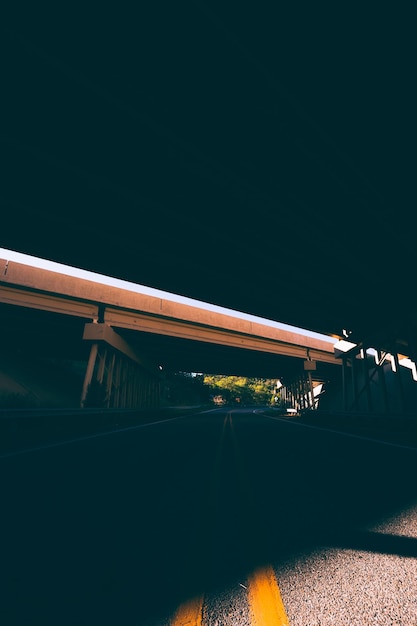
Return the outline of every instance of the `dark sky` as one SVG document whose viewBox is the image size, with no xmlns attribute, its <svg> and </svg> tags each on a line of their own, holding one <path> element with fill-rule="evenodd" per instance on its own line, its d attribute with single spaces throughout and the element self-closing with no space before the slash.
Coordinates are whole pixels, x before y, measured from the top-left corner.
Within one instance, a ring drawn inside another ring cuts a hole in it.
<svg viewBox="0 0 417 626">
<path fill-rule="evenodd" d="M 376 3 L 338 4 L 213 1 L 186 0 L 120 4 L 35 4 L 11 8 L 2 24 L 3 57 L 2 176 L 2 246 L 324 332 L 340 332 L 342 325 L 373 326 L 376 315 L 390 317 L 400 298 L 408 300 L 414 265 L 416 50 L 411 7 Z"/>
</svg>

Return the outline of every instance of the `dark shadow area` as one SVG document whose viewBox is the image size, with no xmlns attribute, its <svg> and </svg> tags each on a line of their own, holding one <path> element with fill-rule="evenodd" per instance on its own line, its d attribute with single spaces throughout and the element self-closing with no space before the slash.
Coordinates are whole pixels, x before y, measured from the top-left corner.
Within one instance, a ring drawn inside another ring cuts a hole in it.
<svg viewBox="0 0 417 626">
<path fill-rule="evenodd" d="M 170 407 L 166 406 L 156 409 L 104 409 L 94 408 L 72 409 L 16 409 L 0 410 L 0 455 L 12 455 L 17 452 L 35 448 L 63 443 L 110 432 L 144 425 L 158 421 L 174 418 L 187 413 L 194 413 L 202 407 Z"/>
<path fill-rule="evenodd" d="M 362 550 L 376 553 L 385 554 L 396 555 L 409 558 L 417 558 L 417 538 L 369 531 L 352 531 L 343 539 L 339 542 L 334 543 L 334 547 L 345 549 Z"/>
<path fill-rule="evenodd" d="M 291 559 L 292 555 L 306 554 L 321 546 L 363 550 L 384 554 L 396 554 L 406 557 L 416 556 L 417 539 L 387 535 L 359 529 L 389 518 L 415 502 L 417 494 L 413 476 L 416 462 L 413 453 L 406 455 L 393 447 L 385 457 L 383 448 L 361 441 L 352 443 L 349 439 L 336 439 L 326 434 L 322 441 L 308 433 L 299 433 L 295 447 L 282 447 L 267 427 L 258 440 L 255 428 L 249 435 L 251 454 L 242 455 L 245 445 L 241 432 L 239 442 L 241 458 L 236 457 L 231 430 L 226 433 L 216 492 L 218 503 L 217 512 L 212 511 L 213 519 L 205 524 L 204 535 L 213 539 L 200 550 L 192 571 L 192 593 L 236 586 L 237 581 L 245 582 L 246 576 L 258 566 Z M 246 418 L 240 416 L 234 419 L 237 424 Z M 200 569 L 201 585 L 197 584 Z M 300 455 L 291 459 L 291 453 Z M 205 563 L 201 574 L 201 562 Z"/>
<path fill-rule="evenodd" d="M 2 625 L 34 623 L 86 626 L 92 624 L 158 626 L 186 599 L 202 593 L 209 595 L 245 583 L 248 574 L 258 565 L 282 562 L 325 545 L 413 557 L 417 556 L 417 540 L 361 530 L 389 518 L 417 501 L 415 454 L 303 429 L 234 410 L 230 421 L 225 410 L 168 422 L 154 427 L 96 439 L 2 462 L 5 548 L 3 552 L 4 595 Z"/>
<path fill-rule="evenodd" d="M 360 336 L 401 326 L 399 338 L 415 331 L 415 313 L 400 306 L 414 281 L 414 229 L 409 227 L 410 199 L 414 198 L 415 93 L 408 77 L 414 73 L 412 15 L 378 11 L 378 28 L 369 28 L 376 16 L 373 8 L 362 7 L 361 17 L 310 5 L 300 8 L 263 2 L 257 11 L 236 2 L 184 3 L 159 2 L 131 6 L 130 10 L 100 14 L 100 28 L 95 28 L 96 7 L 84 7 L 82 15 L 28 5 L 23 12 L 9 5 L 1 40 L 7 64 L 3 78 L 7 124 L 2 140 L 3 174 L 2 246 L 315 330 L 339 333 L 347 321 Z M 360 232 L 365 244 L 348 254 L 329 254 L 329 245 L 346 252 L 352 245 L 352 232 Z M 390 264 L 378 263 L 374 240 L 390 246 Z M 272 295 L 278 287 L 277 267 L 285 279 L 284 298 Z M 335 232 L 335 205 L 340 215 L 349 216 Z M 349 288 L 334 289 L 341 276 Z M 390 297 L 378 306 L 389 284 Z M 306 279 L 307 268 L 310 276 L 320 276 L 320 281 Z M 387 32 L 391 45 L 384 45 Z"/>
<path fill-rule="evenodd" d="M 226 589 L 236 589 L 239 583 L 246 584 L 247 577 L 258 566 L 287 561 L 300 554 L 307 555 L 319 547 L 333 547 L 412 557 L 416 555 L 417 539 L 384 534 L 360 529 L 390 518 L 416 502 L 417 492 L 413 477 L 416 462 L 412 454 L 405 457 L 395 449 L 386 458 L 383 450 L 363 442 L 351 444 L 351 440 L 340 440 L 325 435 L 323 441 L 307 432 L 299 433 L 299 439 L 286 446 L 278 443 L 285 436 L 281 430 L 278 441 L 267 425 L 258 439 L 255 423 L 245 444 L 238 425 L 249 418 L 240 415 L 235 418 L 238 442 L 232 428 L 226 427 L 214 481 L 214 501 L 204 502 L 202 510 L 195 509 L 193 519 L 201 525 L 190 538 L 190 560 L 180 568 L 177 590 L 172 585 L 166 597 L 172 610 L 189 598 L 203 593 L 213 597 Z M 271 453 L 275 448 L 280 449 L 280 455 Z M 294 453 L 301 455 L 291 459 Z M 244 454 L 245 448 L 252 453 Z"/>
</svg>

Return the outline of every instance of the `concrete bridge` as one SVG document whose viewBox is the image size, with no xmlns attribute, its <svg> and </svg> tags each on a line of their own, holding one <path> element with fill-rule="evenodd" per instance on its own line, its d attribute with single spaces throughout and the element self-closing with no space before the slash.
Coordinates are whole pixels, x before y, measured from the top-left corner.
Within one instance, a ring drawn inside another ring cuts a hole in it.
<svg viewBox="0 0 417 626">
<path fill-rule="evenodd" d="M 200 372 L 215 367 L 206 364 L 204 351 L 199 352 L 199 346 L 220 346 L 237 350 L 241 358 L 243 351 L 256 361 L 262 353 L 292 360 L 297 362 L 306 360 L 336 366 L 341 362 L 334 356 L 333 344 L 337 339 L 318 334 L 303 335 L 301 330 L 255 318 L 241 319 L 232 310 L 228 313 L 207 309 L 195 302 L 186 303 L 174 301 L 169 293 L 157 297 L 15 262 L 1 259 L 0 301 L 5 305 L 48 312 L 84 320 L 83 340 L 91 346 L 81 397 L 81 405 L 85 402 L 88 390 L 94 380 L 105 387 L 108 406 L 154 405 L 157 401 L 157 388 L 162 366 L 152 355 L 152 342 L 142 351 L 135 336 L 164 337 L 176 338 L 194 345 Z M 183 369 L 183 351 L 174 347 L 177 370 Z M 235 362 L 235 373 L 239 374 L 244 365 L 241 359 Z M 215 371 L 221 373 L 224 367 L 220 353 Z M 277 376 L 269 364 L 271 377 Z M 36 334 L 38 329 L 34 326 L 31 331 Z M 280 368 L 278 360 L 275 367 Z"/>
<path fill-rule="evenodd" d="M 91 394 L 101 394 L 101 403 L 108 408 L 158 406 L 162 373 L 168 363 L 170 368 L 180 371 L 245 374 L 250 363 L 251 371 L 267 371 L 267 377 L 279 379 L 280 395 L 286 405 L 296 410 L 316 408 L 320 405 L 347 410 L 405 410 L 414 402 L 416 385 L 412 385 L 417 378 L 415 364 L 406 355 L 357 345 L 342 338 L 313 333 L 253 316 L 238 316 L 236 312 L 218 307 L 207 308 L 205 304 L 189 299 L 177 299 L 171 294 L 154 290 L 153 295 L 140 291 L 140 286 L 114 286 L 56 271 L 44 269 L 6 259 L 0 259 L 0 302 L 7 307 L 16 307 L 26 311 L 30 325 L 30 311 L 42 311 L 76 321 L 80 332 L 79 340 L 89 347 L 80 399 L 81 407 L 91 401 Z M 34 320 L 30 332 L 36 335 L 39 331 Z M 396 384 L 387 383 L 396 372 Z M 21 333 L 20 328 L 10 332 Z"/>
<path fill-rule="evenodd" d="M 166 2 L 167 28 L 161 35 L 161 9 L 147 4 L 141 22 L 144 30 L 138 38 L 136 21 L 127 24 L 124 14 L 101 15 L 103 27 L 84 33 L 85 21 L 59 20 L 58 31 L 39 12 L 26 22 L 19 13 L 13 26 L 10 21 L 2 41 L 10 62 L 4 81 L 7 127 L 2 136 L 1 244 L 5 248 L 100 273 L 337 337 L 346 329 L 350 340 L 363 351 L 369 347 L 417 361 L 417 305 L 412 291 L 415 280 L 415 237 L 412 218 L 415 204 L 413 148 L 416 142 L 415 95 L 408 88 L 414 68 L 400 27 L 393 33 L 392 15 L 381 16 L 384 28 L 361 30 L 365 21 L 336 20 L 336 32 L 318 15 L 313 28 L 299 29 L 299 10 L 294 13 L 294 30 L 264 10 L 245 12 L 223 7 L 208 17 L 201 5 L 183 14 Z M 198 366 L 195 343 L 211 368 L 219 362 L 229 370 L 256 362 L 259 373 L 272 370 L 283 379 L 296 378 L 306 356 L 306 346 L 275 340 L 255 329 L 224 329 L 223 320 L 205 320 L 198 327 L 156 300 L 149 310 L 67 296 L 75 310 L 69 334 L 77 327 L 75 320 L 107 322 L 129 345 L 137 342 L 166 358 L 180 353 L 187 371 Z M 336 365 L 318 360 L 314 376 L 329 380 Z M 398 41 L 387 49 L 378 38 L 385 28 Z M 346 56 L 356 28 L 357 54 Z M 120 37 L 109 52 L 107 30 Z M 160 53 L 142 62 L 157 41 Z M 161 334 L 174 327 L 177 319 L 176 336 Z M 96 304 L 105 308 L 101 319 Z M 277 353 L 285 348 L 295 356 Z"/>
</svg>

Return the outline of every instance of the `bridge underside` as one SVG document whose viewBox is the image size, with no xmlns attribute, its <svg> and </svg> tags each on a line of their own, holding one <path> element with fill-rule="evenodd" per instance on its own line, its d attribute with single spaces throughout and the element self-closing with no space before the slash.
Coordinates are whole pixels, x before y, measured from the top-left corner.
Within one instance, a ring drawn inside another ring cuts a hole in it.
<svg viewBox="0 0 417 626">
<path fill-rule="evenodd" d="M 64 20 L 35 4 L 6 23 L 2 39 L 8 61 L 2 80 L 6 126 L 2 137 L 1 246 L 324 333 L 341 334 L 343 327 L 354 332 L 355 341 L 405 341 L 414 352 L 417 346 L 417 312 L 412 290 L 415 280 L 415 198 L 416 92 L 409 77 L 414 75 L 414 20 L 411 14 L 362 7 L 360 12 L 304 6 L 260 2 L 253 11 L 236 2 L 178 3 L 167 2 L 132 4 L 132 11 L 100 12 L 100 28 L 90 28 L 97 20 L 95 9 L 66 15 Z"/>
<path fill-rule="evenodd" d="M 279 379 L 282 386 L 280 396 L 285 406 L 298 410 L 321 407 L 330 410 L 369 412 L 413 412 L 417 397 L 417 373 L 400 365 L 397 352 L 375 351 L 377 355 L 360 358 L 364 350 L 357 346 L 346 353 L 337 352 L 338 364 L 316 361 L 311 371 L 305 359 L 207 342 L 125 328 L 112 329 L 106 324 L 92 323 L 75 316 L 1 303 L 0 308 L 0 344 L 2 348 L 0 371 L 15 362 L 28 363 L 35 357 L 41 360 L 73 361 L 79 369 L 79 400 L 83 407 L 99 402 L 107 408 L 156 407 L 162 389 L 161 380 L 177 371 Z"/>
<path fill-rule="evenodd" d="M 125 406 L 154 406 L 161 379 L 179 371 L 276 379 L 290 382 L 302 374 L 304 358 L 273 354 L 263 350 L 245 349 L 233 346 L 123 328 L 113 330 L 105 324 L 92 323 L 82 317 L 9 304 L 0 303 L 0 342 L 3 356 L 0 371 L 15 363 L 15 370 L 23 376 L 24 367 L 37 368 L 40 361 L 65 362 L 74 362 L 78 373 L 75 383 L 78 387 L 81 406 L 89 406 L 93 402 L 101 401 L 109 408 L 117 408 Z M 314 379 L 325 382 L 336 378 L 341 368 L 337 365 L 318 361 Z M 79 401 L 70 396 L 69 402 Z M 31 379 L 28 371 L 25 379 Z M 43 377 L 51 377 L 48 371 Z"/>
<path fill-rule="evenodd" d="M 200 372 L 216 374 L 237 375 L 272 378 L 290 377 L 302 370 L 302 359 L 258 351 L 241 349 L 233 347 L 158 334 L 126 329 L 117 329 L 118 334 L 137 350 L 158 365 L 169 371 Z M 18 352 L 28 352 L 53 358 L 64 357 L 75 360 L 87 361 L 89 353 L 89 346 L 82 338 L 86 321 L 81 318 L 5 304 L 0 304 L 0 342 L 4 350 Z M 320 362 L 319 367 L 325 372 L 330 372 L 335 366 Z"/>
</svg>

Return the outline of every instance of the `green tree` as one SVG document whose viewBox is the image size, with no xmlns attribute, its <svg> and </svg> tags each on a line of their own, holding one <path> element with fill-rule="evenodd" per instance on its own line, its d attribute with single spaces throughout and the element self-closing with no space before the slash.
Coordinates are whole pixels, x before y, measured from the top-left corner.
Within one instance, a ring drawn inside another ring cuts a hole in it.
<svg viewBox="0 0 417 626">
<path fill-rule="evenodd" d="M 271 379 L 251 378 L 235 376 L 207 375 L 204 378 L 204 384 L 210 388 L 212 397 L 221 397 L 227 404 L 254 404 L 263 405 L 273 403 L 274 389 L 276 381 Z"/>
</svg>

